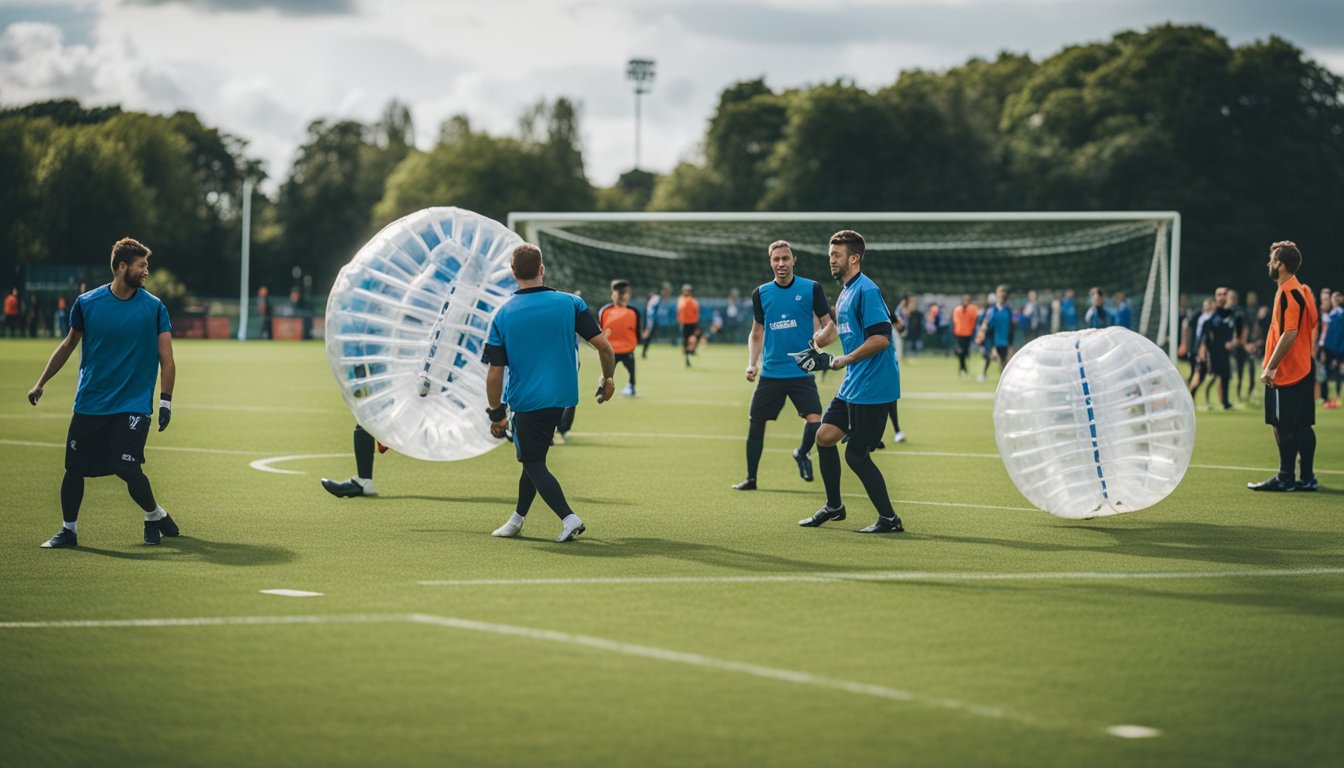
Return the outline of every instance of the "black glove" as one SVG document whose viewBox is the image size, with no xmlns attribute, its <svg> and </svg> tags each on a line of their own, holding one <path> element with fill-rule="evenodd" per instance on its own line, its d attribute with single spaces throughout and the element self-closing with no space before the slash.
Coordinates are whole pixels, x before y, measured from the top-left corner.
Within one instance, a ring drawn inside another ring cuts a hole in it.
<svg viewBox="0 0 1344 768">
<path fill-rule="evenodd" d="M 161 393 L 158 415 L 158 431 L 162 432 L 168 427 L 171 417 L 171 403 L 172 395 L 169 393 Z"/>
<path fill-rule="evenodd" d="M 810 373 L 820 370 L 830 369 L 832 365 L 833 355 L 810 346 L 806 349 L 798 352 L 788 353 L 798 367 L 804 371 Z"/>
</svg>

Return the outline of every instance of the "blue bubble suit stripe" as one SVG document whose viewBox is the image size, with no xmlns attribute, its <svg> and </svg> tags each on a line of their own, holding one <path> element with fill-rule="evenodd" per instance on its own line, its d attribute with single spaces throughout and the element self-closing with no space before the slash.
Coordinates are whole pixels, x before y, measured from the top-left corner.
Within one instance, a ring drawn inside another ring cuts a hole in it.
<svg viewBox="0 0 1344 768">
<path fill-rule="evenodd" d="M 522 239 L 498 222 L 461 208 L 440 207 L 422 210 L 390 223 L 369 241 L 340 272 L 329 296 L 326 313 L 326 348 L 332 372 L 357 421 L 378 440 L 401 453 L 425 460 L 460 460 L 480 455 L 500 443 L 489 436 L 485 412 L 484 380 L 487 367 L 481 359 L 492 316 L 517 287 L 509 269 L 509 258 Z"/>
</svg>

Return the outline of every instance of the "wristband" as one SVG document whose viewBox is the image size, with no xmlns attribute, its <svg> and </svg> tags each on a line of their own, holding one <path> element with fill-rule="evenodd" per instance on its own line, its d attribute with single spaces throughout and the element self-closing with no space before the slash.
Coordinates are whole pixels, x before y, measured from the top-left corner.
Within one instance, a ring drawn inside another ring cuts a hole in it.
<svg viewBox="0 0 1344 768">
<path fill-rule="evenodd" d="M 506 403 L 494 408 L 487 408 L 486 411 L 487 415 L 491 422 L 497 422 L 505 419 L 507 415 L 508 407 Z"/>
<path fill-rule="evenodd" d="M 171 409 L 172 394 L 164 392 L 160 396 L 159 408 L 164 409 Z"/>
</svg>

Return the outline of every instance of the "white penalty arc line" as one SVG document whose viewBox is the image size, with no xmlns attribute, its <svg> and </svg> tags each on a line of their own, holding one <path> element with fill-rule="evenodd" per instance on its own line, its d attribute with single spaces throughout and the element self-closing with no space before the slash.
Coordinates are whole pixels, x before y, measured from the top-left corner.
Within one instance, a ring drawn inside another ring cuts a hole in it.
<svg viewBox="0 0 1344 768">
<path fill-rule="evenodd" d="M 352 454 L 346 453 L 336 454 L 302 454 L 273 457 L 255 460 L 249 463 L 250 468 L 265 472 L 292 475 L 303 475 L 307 473 L 301 471 L 280 469 L 270 466 L 271 464 L 296 460 L 339 458 L 347 458 Z"/>
<path fill-rule="evenodd" d="M 907 690 L 709 656 L 573 633 L 428 614 L 371 614 L 288 616 L 262 616 L 99 620 L 0 622 L 0 629 L 172 628 L 189 627 L 348 624 L 407 623 L 563 644 L 594 650 L 752 676 L 778 682 L 789 683 L 961 712 L 980 717 L 1004 720 L 1040 727 L 1058 727 L 1033 717 L 993 707 L 947 698 L 919 695 Z"/>
<path fill-rule="evenodd" d="M 659 584 L 760 583 L 840 582 L 847 581 L 870 582 L 1061 581 L 1090 580 L 1164 580 L 1297 577 L 1335 575 L 1344 575 L 1344 567 L 1320 567 L 1322 568 L 1169 572 L 1034 572 L 1004 573 L 954 572 L 850 572 L 787 574 L 769 574 L 750 576 L 586 577 L 495 579 L 423 580 L 416 583 L 422 586 L 472 587 L 477 586 L 510 586 Z"/>
</svg>

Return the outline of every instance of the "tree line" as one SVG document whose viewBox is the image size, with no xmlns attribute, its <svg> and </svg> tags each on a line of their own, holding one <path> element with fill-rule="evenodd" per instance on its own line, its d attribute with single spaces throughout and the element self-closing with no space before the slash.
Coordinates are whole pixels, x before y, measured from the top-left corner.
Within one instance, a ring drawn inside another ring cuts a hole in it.
<svg viewBox="0 0 1344 768">
<path fill-rule="evenodd" d="M 253 193 L 253 283 L 287 288 L 297 267 L 320 290 L 379 227 L 402 215 L 430 205 L 456 204 L 502 221 L 510 210 L 603 211 L 770 211 L 1179 210 L 1184 222 L 1182 285 L 1198 292 L 1217 282 L 1252 290 L 1267 288 L 1262 265 L 1270 241 L 1296 239 L 1307 258 L 1305 272 L 1316 286 L 1344 284 L 1344 81 L 1278 36 L 1235 47 L 1211 29 L 1193 25 L 1163 25 L 1065 49 L 1041 61 L 1010 52 L 940 72 L 904 71 L 889 85 L 872 91 L 844 81 L 778 91 L 759 79 L 725 87 L 697 152 L 665 175 L 632 170 L 611 187 L 595 187 L 585 176 L 578 105 L 566 98 L 540 102 L 523 114 L 512 135 L 491 135 L 459 115 L 442 124 L 428 150 L 417 149 L 409 108 L 395 101 L 373 122 L 315 120 L 274 194 Z M 198 295 L 229 295 L 237 286 L 242 181 L 266 179 L 243 139 L 203 124 L 194 114 L 150 115 L 57 100 L 0 111 L 0 273 L 6 288 L 30 265 L 83 265 L 104 269 L 109 243 L 128 232 L 146 239 L 181 283 Z"/>
</svg>

